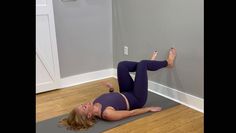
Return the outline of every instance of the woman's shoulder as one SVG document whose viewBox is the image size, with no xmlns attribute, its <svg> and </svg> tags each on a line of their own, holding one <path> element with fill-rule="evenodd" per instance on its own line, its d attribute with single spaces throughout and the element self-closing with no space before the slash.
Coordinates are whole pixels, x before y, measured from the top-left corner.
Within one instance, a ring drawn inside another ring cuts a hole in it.
<svg viewBox="0 0 236 133">
<path fill-rule="evenodd" d="M 115 108 L 111 106 L 109 106 L 105 108 L 102 114 L 102 117 L 105 118 L 113 111 L 115 111 Z"/>
</svg>

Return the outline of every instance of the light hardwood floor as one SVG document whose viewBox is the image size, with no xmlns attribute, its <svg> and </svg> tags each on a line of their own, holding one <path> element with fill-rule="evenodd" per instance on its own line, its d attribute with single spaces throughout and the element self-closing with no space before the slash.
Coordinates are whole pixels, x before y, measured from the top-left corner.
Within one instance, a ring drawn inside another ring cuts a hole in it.
<svg viewBox="0 0 236 133">
<path fill-rule="evenodd" d="M 143 133 L 147 132 L 154 133 L 203 133 L 203 120 L 204 114 L 183 105 L 179 105 L 162 111 L 139 119 L 117 127 L 105 131 L 105 133 L 136 133 L 138 132 Z M 116 91 L 118 91 L 118 84 L 116 78 L 107 78 L 109 79 L 100 80 L 75 86 L 43 93 L 37 94 L 36 97 L 36 122 L 52 118 L 60 115 L 68 113 L 72 108 L 81 103 L 92 100 L 101 94 L 109 91 L 101 82 L 111 82 L 114 86 Z"/>
</svg>

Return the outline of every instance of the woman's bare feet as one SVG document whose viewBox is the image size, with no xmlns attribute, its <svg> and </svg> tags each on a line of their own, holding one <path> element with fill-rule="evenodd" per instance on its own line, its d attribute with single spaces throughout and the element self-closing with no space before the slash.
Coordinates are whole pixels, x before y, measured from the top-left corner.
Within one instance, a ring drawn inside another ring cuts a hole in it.
<svg viewBox="0 0 236 133">
<path fill-rule="evenodd" d="M 156 59 L 158 52 L 156 51 L 154 51 L 150 60 L 156 60 Z"/>
<path fill-rule="evenodd" d="M 173 67 L 175 58 L 176 56 L 176 49 L 175 48 L 171 48 L 169 51 L 168 58 L 167 57 L 168 67 Z"/>
</svg>

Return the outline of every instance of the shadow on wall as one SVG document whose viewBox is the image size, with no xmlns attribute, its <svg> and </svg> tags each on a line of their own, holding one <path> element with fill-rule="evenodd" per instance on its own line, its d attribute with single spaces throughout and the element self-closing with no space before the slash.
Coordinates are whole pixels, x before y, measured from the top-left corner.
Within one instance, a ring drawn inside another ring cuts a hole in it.
<svg viewBox="0 0 236 133">
<path fill-rule="evenodd" d="M 170 85 L 174 84 L 175 87 L 169 86 L 170 87 L 176 90 L 178 90 L 174 88 L 177 87 L 179 89 L 184 90 L 184 88 L 182 83 L 177 73 L 176 66 L 172 67 L 174 68 L 168 69 L 167 70 L 167 78 L 166 80 L 168 85 Z M 174 93 L 173 95 L 173 91 L 172 91 L 168 89 L 167 92 L 168 90 L 168 94 L 170 94 L 170 96 L 175 98 L 176 99 L 181 100 L 179 99 L 186 101 L 186 97 L 184 100 L 182 95 L 182 97 L 178 97 L 180 96 L 176 94 L 178 93 Z M 186 91 L 182 91 L 184 92 Z"/>
<path fill-rule="evenodd" d="M 170 69 L 167 69 L 167 77 L 166 82 L 167 80 L 167 85 L 172 85 L 176 87 L 174 88 L 178 88 L 182 90 L 184 89 L 183 85 L 177 73 L 176 66 Z M 169 86 L 173 88 L 175 87 Z"/>
</svg>

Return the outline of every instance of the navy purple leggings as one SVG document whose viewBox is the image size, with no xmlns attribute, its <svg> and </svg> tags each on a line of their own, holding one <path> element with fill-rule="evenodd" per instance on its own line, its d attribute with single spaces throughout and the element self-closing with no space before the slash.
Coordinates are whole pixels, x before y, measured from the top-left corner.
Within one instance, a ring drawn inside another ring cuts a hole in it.
<svg viewBox="0 0 236 133">
<path fill-rule="evenodd" d="M 168 64 L 166 60 L 162 61 L 150 60 L 143 60 L 139 62 L 127 61 L 123 61 L 118 64 L 117 73 L 120 92 L 126 96 L 130 104 L 130 109 L 134 109 L 143 107 L 145 104 L 147 99 L 148 89 L 148 79 L 147 70 L 154 71 L 166 67 Z M 130 75 L 129 72 L 136 72 L 135 80 L 133 82 L 133 80 Z"/>
</svg>

